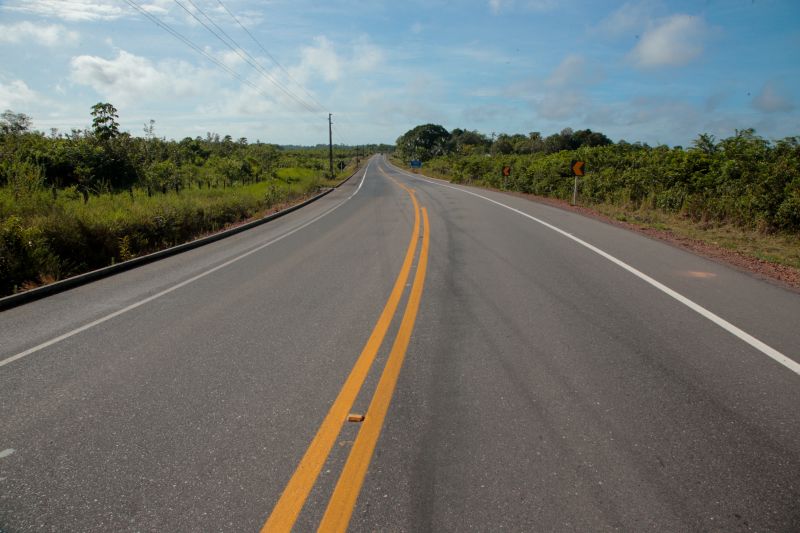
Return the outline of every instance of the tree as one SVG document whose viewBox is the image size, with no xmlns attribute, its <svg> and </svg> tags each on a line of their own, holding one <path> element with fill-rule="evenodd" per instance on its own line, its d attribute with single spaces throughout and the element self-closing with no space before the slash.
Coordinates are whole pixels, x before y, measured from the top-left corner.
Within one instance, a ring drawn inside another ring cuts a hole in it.
<svg viewBox="0 0 800 533">
<path fill-rule="evenodd" d="M 145 135 L 144 140 L 143 146 L 144 150 L 144 160 L 147 165 L 153 160 L 154 151 L 153 146 L 155 138 L 154 128 L 155 124 L 155 120 L 149 119 L 149 124 L 145 122 L 143 130 Z"/>
<path fill-rule="evenodd" d="M 91 114 L 93 118 L 92 126 L 95 136 L 101 140 L 106 141 L 114 138 L 119 135 L 119 125 L 117 121 L 118 117 L 117 110 L 112 104 L 99 102 L 92 107 Z"/>
<path fill-rule="evenodd" d="M 492 154 L 496 155 L 501 154 L 511 154 L 514 149 L 513 141 L 512 137 L 502 132 L 497 138 L 492 145 L 491 150 Z"/>
<path fill-rule="evenodd" d="M 150 118 L 149 123 L 144 124 L 143 130 L 145 134 L 145 140 L 151 140 L 155 138 L 154 128 L 155 124 L 155 120 Z"/>
<path fill-rule="evenodd" d="M 594 132 L 589 129 L 574 131 L 570 128 L 564 128 L 560 133 L 554 134 L 544 139 L 543 148 L 546 153 L 553 153 L 565 150 L 574 150 L 581 147 L 589 147 L 606 146 L 614 143 L 605 135 L 599 132 Z"/>
<path fill-rule="evenodd" d="M 564 130 L 559 134 L 552 134 L 544 139 L 544 145 L 545 151 L 547 154 L 571 149 L 571 137 L 572 133 L 571 129 L 567 135 Z"/>
<path fill-rule="evenodd" d="M 148 191 L 159 190 L 163 193 L 167 193 L 167 189 L 174 189 L 178 191 L 180 184 L 180 177 L 178 173 L 178 169 L 174 162 L 168 160 L 156 162 L 150 165 L 145 171 L 146 183 Z"/>
<path fill-rule="evenodd" d="M 715 139 L 714 135 L 706 133 L 702 133 L 692 142 L 695 148 L 704 152 L 707 154 L 712 155 L 716 153 L 718 148 Z"/>
<path fill-rule="evenodd" d="M 465 154 L 475 152 L 486 152 L 491 144 L 491 142 L 486 136 L 476 131 L 472 131 L 456 128 L 451 132 L 451 136 L 447 146 L 449 152 L 453 152 L 461 154 Z"/>
<path fill-rule="evenodd" d="M 579 147 L 585 147 L 606 146 L 614 143 L 608 137 L 600 132 L 594 132 L 590 129 L 576 131 L 572 135 L 572 143 L 573 149 Z"/>
<path fill-rule="evenodd" d="M 540 132 L 529 132 L 526 143 L 529 153 L 539 153 L 545 151 L 545 143 L 543 138 Z"/>
<path fill-rule="evenodd" d="M 0 117 L 0 131 L 4 134 L 10 134 L 14 135 L 26 132 L 29 130 L 32 123 L 31 117 L 23 113 L 15 113 L 11 110 L 5 110 Z"/>
<path fill-rule="evenodd" d="M 447 154 L 447 144 L 450 139 L 450 134 L 442 125 L 426 124 L 415 127 L 399 137 L 396 142 L 398 151 L 405 157 L 409 157 L 425 161 L 437 156 Z"/>
</svg>

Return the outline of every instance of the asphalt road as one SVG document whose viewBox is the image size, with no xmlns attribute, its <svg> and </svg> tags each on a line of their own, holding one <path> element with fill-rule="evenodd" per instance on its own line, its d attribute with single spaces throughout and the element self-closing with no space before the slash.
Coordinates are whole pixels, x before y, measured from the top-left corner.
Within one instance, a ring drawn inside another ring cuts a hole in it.
<svg viewBox="0 0 800 533">
<path fill-rule="evenodd" d="M 376 156 L 365 171 L 328 196 L 292 214 L 230 238 L 0 314 L 0 531 L 257 531 L 261 529 L 384 531 L 800 531 L 800 295 L 654 240 L 576 214 L 500 193 L 452 185 L 403 173 Z M 362 423 L 345 421 L 350 413 L 366 416 Z"/>
</svg>

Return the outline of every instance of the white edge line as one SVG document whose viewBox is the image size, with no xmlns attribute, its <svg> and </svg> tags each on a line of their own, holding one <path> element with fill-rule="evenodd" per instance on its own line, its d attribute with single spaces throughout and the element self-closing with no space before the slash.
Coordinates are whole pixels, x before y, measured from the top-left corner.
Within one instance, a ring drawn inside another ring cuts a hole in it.
<svg viewBox="0 0 800 533">
<path fill-rule="evenodd" d="M 416 174 L 411 174 L 402 169 L 398 169 L 407 176 L 427 182 L 438 186 L 453 189 L 477 197 L 510 210 L 534 221 L 568 238 L 594 252 L 624 269 L 683 304 L 745 342 L 787 368 L 800 375 L 800 364 L 787 356 L 727 321 L 700 305 L 610 254 L 585 241 L 549 223 L 522 211 L 477 193 L 447 184 L 421 177 Z"/>
<path fill-rule="evenodd" d="M 357 194 L 363 184 L 371 162 L 370 160 L 364 170 L 362 178 L 356 191 L 343 201 L 309 221 L 251 250 L 190 278 L 171 287 L 121 309 L 33 347 L 9 357 L 0 361 L 1 367 L 53 345 L 132 310 L 194 282 L 243 259 L 297 232 L 312 224 L 331 213 L 343 205 Z"/>
</svg>

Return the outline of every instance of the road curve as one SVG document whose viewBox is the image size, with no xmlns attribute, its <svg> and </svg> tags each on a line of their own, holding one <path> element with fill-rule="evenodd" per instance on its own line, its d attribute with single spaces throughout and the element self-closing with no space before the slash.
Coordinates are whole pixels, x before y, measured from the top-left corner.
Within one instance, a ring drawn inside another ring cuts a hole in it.
<svg viewBox="0 0 800 533">
<path fill-rule="evenodd" d="M 800 295 L 646 237 L 572 213 L 500 193 L 452 185 L 403 172 L 376 156 L 363 173 L 321 200 L 283 218 L 216 243 L 0 314 L 0 531 L 223 531 L 294 530 L 410 531 L 537 530 L 800 531 L 800 385 Z"/>
</svg>

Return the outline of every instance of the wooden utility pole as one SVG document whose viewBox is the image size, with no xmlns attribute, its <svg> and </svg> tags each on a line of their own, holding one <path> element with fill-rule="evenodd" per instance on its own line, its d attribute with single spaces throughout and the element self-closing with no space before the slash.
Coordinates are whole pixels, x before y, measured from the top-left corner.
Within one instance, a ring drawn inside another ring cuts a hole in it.
<svg viewBox="0 0 800 533">
<path fill-rule="evenodd" d="M 335 178 L 334 177 L 333 159 L 332 138 L 332 115 L 333 114 L 329 113 L 329 166 L 331 179 Z"/>
</svg>

